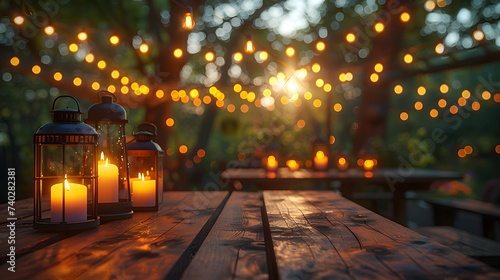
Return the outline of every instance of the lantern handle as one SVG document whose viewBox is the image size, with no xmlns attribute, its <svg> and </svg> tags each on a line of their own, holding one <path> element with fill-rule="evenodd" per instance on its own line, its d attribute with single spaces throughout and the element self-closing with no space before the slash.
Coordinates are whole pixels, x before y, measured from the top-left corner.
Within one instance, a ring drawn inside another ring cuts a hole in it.
<svg viewBox="0 0 500 280">
<path fill-rule="evenodd" d="M 118 100 L 116 96 L 116 95 L 109 91 L 105 90 L 100 90 L 102 91 L 98 91 L 98 97 L 102 99 L 102 95 L 100 94 L 104 93 L 105 95 L 109 95 L 113 97 L 113 101 L 117 101 Z"/>
<path fill-rule="evenodd" d="M 151 127 L 155 129 L 154 130 L 153 136 L 157 136 L 157 126 L 154 124 L 150 122 L 143 122 L 135 126 L 133 130 L 132 129 L 132 134 L 135 135 L 134 131 L 142 126 L 142 127 L 147 126 L 151 128 Z M 150 132 L 152 131 L 148 131 L 146 132 Z"/>
<path fill-rule="evenodd" d="M 74 97 L 70 95 L 61 95 L 57 97 L 56 97 L 53 102 L 52 111 L 56 110 L 55 109 L 55 106 L 56 102 L 58 99 L 67 97 L 72 99 L 74 100 L 76 104 L 78 109 L 78 113 L 81 113 L 80 106 L 80 105 L 77 99 Z"/>
</svg>

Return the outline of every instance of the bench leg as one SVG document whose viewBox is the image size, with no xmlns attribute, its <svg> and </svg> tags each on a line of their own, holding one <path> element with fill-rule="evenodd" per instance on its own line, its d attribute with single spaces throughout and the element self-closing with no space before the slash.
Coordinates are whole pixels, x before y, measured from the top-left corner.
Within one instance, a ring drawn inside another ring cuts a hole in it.
<svg viewBox="0 0 500 280">
<path fill-rule="evenodd" d="M 490 239 L 495 239 L 495 219 L 491 217 L 482 215 L 483 236 Z"/>
<path fill-rule="evenodd" d="M 454 226 L 455 217 L 457 212 L 446 207 L 442 207 L 438 205 L 433 205 L 434 217 L 434 223 L 435 225 L 446 226 Z"/>
</svg>

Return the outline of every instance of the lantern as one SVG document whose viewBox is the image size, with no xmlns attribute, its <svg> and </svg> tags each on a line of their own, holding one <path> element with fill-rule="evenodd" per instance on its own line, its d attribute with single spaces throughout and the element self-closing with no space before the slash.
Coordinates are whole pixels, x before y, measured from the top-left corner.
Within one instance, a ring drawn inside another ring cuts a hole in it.
<svg viewBox="0 0 500 280">
<path fill-rule="evenodd" d="M 53 122 L 42 125 L 34 135 L 34 218 L 33 227 L 38 230 L 48 231 L 82 230 L 97 227 L 100 223 L 97 211 L 96 193 L 97 189 L 97 151 L 98 135 L 95 129 L 81 121 L 80 105 L 74 97 L 66 95 L 61 95 L 54 100 L 52 108 Z M 56 102 L 62 98 L 70 98 L 76 103 L 77 109 L 67 108 L 55 109 Z"/>
<path fill-rule="evenodd" d="M 313 143 L 312 155 L 313 159 L 313 166 L 314 170 L 321 171 L 325 171 L 328 169 L 329 153 L 329 143 L 325 141 L 320 139 L 316 139 Z"/>
<path fill-rule="evenodd" d="M 270 143 L 264 150 L 262 158 L 262 165 L 266 171 L 271 172 L 276 172 L 279 166 L 279 159 L 280 161 L 279 154 L 279 148 L 276 144 Z"/>
<path fill-rule="evenodd" d="M 295 155 L 289 155 L 285 163 L 289 170 L 292 171 L 296 171 L 300 169 L 301 162 L 298 157 L 294 156 Z"/>
<path fill-rule="evenodd" d="M 102 99 L 102 103 L 93 104 L 88 110 L 87 119 L 84 121 L 95 128 L 99 136 L 98 147 L 98 156 L 100 160 L 98 162 L 98 214 L 103 221 L 113 220 L 118 219 L 129 218 L 133 215 L 131 196 L 129 184 L 128 168 L 125 135 L 125 126 L 127 122 L 125 109 L 118 104 L 114 103 L 116 96 L 108 91 L 99 91 L 98 96 Z"/>
<path fill-rule="evenodd" d="M 349 165 L 349 159 L 346 153 L 342 152 L 340 152 L 336 155 L 335 160 L 335 164 L 338 170 L 344 171 L 348 169 Z"/>
<path fill-rule="evenodd" d="M 134 141 L 127 144 L 127 148 L 129 167 L 129 173 L 132 176 L 136 175 L 138 176 L 130 179 L 131 184 L 132 200 L 134 211 L 157 211 L 162 202 L 163 188 L 163 162 L 164 152 L 158 144 L 152 141 L 152 138 L 157 135 L 157 127 L 151 123 L 143 123 L 134 128 L 137 132 L 133 133 Z M 151 130 L 139 130 L 142 128 L 148 128 Z"/>
<path fill-rule="evenodd" d="M 372 152 L 367 150 L 360 150 L 357 162 L 358 166 L 359 166 L 366 171 L 372 171 L 378 164 L 378 162 L 375 153 Z"/>
</svg>

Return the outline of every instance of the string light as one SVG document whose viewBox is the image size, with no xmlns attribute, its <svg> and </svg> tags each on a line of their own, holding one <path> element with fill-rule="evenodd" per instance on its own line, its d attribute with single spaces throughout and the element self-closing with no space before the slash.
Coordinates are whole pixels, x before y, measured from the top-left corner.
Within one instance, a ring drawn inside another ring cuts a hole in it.
<svg viewBox="0 0 500 280">
<path fill-rule="evenodd" d="M 112 45 L 116 45 L 118 44 L 120 40 L 118 36 L 114 35 L 112 35 L 109 40 Z"/>
<path fill-rule="evenodd" d="M 247 34 L 246 37 L 247 41 L 246 39 L 245 52 L 249 53 L 253 53 L 255 49 L 252 39 L 252 36 L 249 34 Z"/>
<path fill-rule="evenodd" d="M 410 54 L 405 54 L 403 60 L 404 58 L 404 62 L 408 64 L 412 63 L 413 61 L 413 56 Z"/>
<path fill-rule="evenodd" d="M 17 25 L 22 25 L 24 22 L 24 17 L 20 16 L 16 16 L 14 19 L 14 23 Z"/>
<path fill-rule="evenodd" d="M 10 62 L 12 66 L 18 66 L 20 62 L 20 59 L 17 57 L 15 56 L 11 58 Z"/>
<path fill-rule="evenodd" d="M 149 51 L 149 47 L 146 43 L 142 43 L 139 47 L 139 51 L 142 53 L 147 53 Z"/>
<path fill-rule="evenodd" d="M 192 8 L 188 6 L 187 8 L 186 6 L 187 11 L 186 11 L 183 24 L 183 28 L 187 30 L 192 30 L 195 26 L 195 22 L 193 16 Z"/>
<path fill-rule="evenodd" d="M 45 34 L 49 35 L 49 36 L 54 34 L 55 30 L 54 27 L 50 26 L 46 26 L 44 29 Z"/>
<path fill-rule="evenodd" d="M 321 52 L 325 50 L 326 46 L 324 42 L 320 41 L 316 43 L 316 49 Z"/>
<path fill-rule="evenodd" d="M 81 41 L 83 41 L 87 40 L 88 36 L 86 32 L 80 32 L 77 34 L 77 38 Z"/>
<path fill-rule="evenodd" d="M 384 24 L 379 22 L 380 23 L 376 23 L 374 26 L 375 31 L 378 33 L 384 32 L 383 31 L 385 28 Z"/>
<path fill-rule="evenodd" d="M 176 48 L 173 53 L 174 57 L 177 58 L 181 58 L 183 56 L 183 52 L 182 49 L 178 48 Z"/>
<path fill-rule="evenodd" d="M 32 72 L 35 74 L 39 74 L 41 71 L 41 67 L 38 65 L 34 65 L 32 68 Z"/>
<path fill-rule="evenodd" d="M 405 23 L 409 21 L 410 19 L 410 14 L 407 12 L 403 12 L 400 16 L 400 20 Z"/>
</svg>

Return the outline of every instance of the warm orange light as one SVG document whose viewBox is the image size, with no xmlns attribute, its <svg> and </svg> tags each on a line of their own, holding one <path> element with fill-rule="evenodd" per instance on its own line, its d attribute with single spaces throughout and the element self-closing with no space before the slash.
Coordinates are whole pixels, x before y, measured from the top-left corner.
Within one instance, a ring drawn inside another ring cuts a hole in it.
<svg viewBox="0 0 500 280">
<path fill-rule="evenodd" d="M 241 62 L 243 58 L 243 54 L 241 52 L 237 52 L 233 54 L 233 60 L 236 62 Z"/>
<path fill-rule="evenodd" d="M 410 14 L 407 12 L 403 12 L 400 16 L 400 20 L 405 23 L 409 21 L 410 19 Z"/>
<path fill-rule="evenodd" d="M 139 51 L 142 53 L 147 53 L 149 51 L 149 47 L 146 43 L 142 43 L 139 47 Z"/>
<path fill-rule="evenodd" d="M 300 167 L 299 163 L 297 163 L 299 162 L 293 159 L 290 159 L 286 161 L 286 164 L 289 169 L 289 170 L 294 171 L 298 170 Z"/>
<path fill-rule="evenodd" d="M 94 56 L 92 53 L 88 53 L 85 57 L 85 61 L 88 63 L 92 63 L 93 62 L 95 57 Z"/>
<path fill-rule="evenodd" d="M 118 36 L 114 35 L 112 35 L 109 39 L 109 40 L 112 45 L 116 45 L 118 44 L 120 40 Z"/>
<path fill-rule="evenodd" d="M 205 60 L 209 62 L 210 62 L 214 61 L 215 57 L 215 54 L 212 52 L 207 52 L 205 55 Z"/>
<path fill-rule="evenodd" d="M 495 152 L 498 154 L 500 154 L 500 144 L 499 144 L 495 146 Z"/>
<path fill-rule="evenodd" d="M 374 70 L 379 73 L 383 71 L 383 67 L 382 63 L 377 63 L 376 65 L 375 63 Z"/>
<path fill-rule="evenodd" d="M 456 105 L 452 105 L 449 109 L 450 113 L 453 114 L 457 114 L 458 112 L 458 107 Z"/>
<path fill-rule="evenodd" d="M 379 22 L 378 24 L 377 22 L 374 26 L 374 30 L 378 33 L 384 32 L 383 31 L 385 28 L 384 24 Z"/>
<path fill-rule="evenodd" d="M 478 111 L 480 108 L 481 107 L 479 102 L 478 101 L 474 101 L 471 106 L 474 111 Z"/>
<path fill-rule="evenodd" d="M 285 51 L 286 55 L 290 57 L 295 55 L 295 50 L 294 48 L 289 46 L 290 47 L 287 47 Z"/>
<path fill-rule="evenodd" d="M 195 23 L 192 12 L 190 6 L 189 8 L 185 15 L 183 24 L 183 28 L 187 30 L 191 30 L 195 27 Z"/>
<path fill-rule="evenodd" d="M 481 95 L 481 96 L 483 99 L 484 100 L 489 100 L 491 97 L 491 93 L 488 91 L 483 91 Z"/>
<path fill-rule="evenodd" d="M 44 29 L 45 34 L 49 35 L 49 36 L 54 34 L 55 30 L 53 26 L 46 26 Z"/>
<path fill-rule="evenodd" d="M 120 75 L 120 72 L 117 70 L 113 70 L 111 73 L 111 77 L 114 79 L 118 79 Z"/>
<path fill-rule="evenodd" d="M 473 32 L 473 36 L 475 40 L 479 41 L 483 40 L 485 36 L 483 32 L 479 30 L 477 30 Z"/>
<path fill-rule="evenodd" d="M 253 42 L 250 36 L 248 36 L 247 39 L 245 48 L 245 52 L 249 53 L 253 53 L 255 49 Z"/>
<path fill-rule="evenodd" d="M 32 72 L 35 74 L 39 74 L 41 71 L 41 67 L 38 65 L 34 65 L 32 68 Z"/>
<path fill-rule="evenodd" d="M 82 82 L 82 79 L 79 77 L 75 77 L 73 81 L 73 84 L 76 86 L 81 86 Z"/>
<path fill-rule="evenodd" d="M 439 114 L 439 113 L 437 109 L 431 109 L 429 113 L 432 118 L 436 118 Z"/>
<path fill-rule="evenodd" d="M 100 60 L 97 64 L 97 67 L 102 70 L 106 68 L 106 62 L 104 60 Z"/>
<path fill-rule="evenodd" d="M 418 95 L 422 96 L 426 94 L 426 88 L 423 86 L 419 86 L 417 89 L 417 91 Z"/>
<path fill-rule="evenodd" d="M 174 57 L 177 58 L 181 58 L 183 56 L 183 52 L 182 49 L 178 48 L 176 48 L 173 53 Z"/>
<path fill-rule="evenodd" d="M 55 72 L 53 76 L 54 80 L 59 81 L 61 81 L 63 76 L 62 75 L 60 72 Z"/>
<path fill-rule="evenodd" d="M 370 76 L 370 81 L 374 83 L 378 81 L 379 79 L 379 75 L 376 73 L 372 73 Z"/>
<path fill-rule="evenodd" d="M 400 94 L 403 92 L 403 87 L 400 85 L 396 85 L 394 88 L 394 92 L 399 95 Z"/>
<path fill-rule="evenodd" d="M 408 64 L 412 63 L 413 61 L 413 56 L 410 54 L 405 54 L 403 58 L 405 63 Z"/>
<path fill-rule="evenodd" d="M 164 97 L 164 95 L 165 95 L 163 90 L 159 89 L 160 90 L 157 90 L 155 94 L 158 99 L 160 99 Z"/>
<path fill-rule="evenodd" d="M 168 127 L 172 127 L 175 123 L 175 122 L 173 118 L 167 118 L 165 122 Z"/>
<path fill-rule="evenodd" d="M 91 85 L 92 89 L 95 90 L 99 90 L 100 88 L 100 84 L 97 82 L 93 82 Z"/>
<path fill-rule="evenodd" d="M 400 118 L 403 122 L 404 121 L 408 120 L 408 113 L 404 112 L 401 112 L 400 114 Z"/>
<path fill-rule="evenodd" d="M 20 59 L 17 57 L 15 56 L 11 58 L 10 62 L 12 66 L 18 66 L 20 63 Z"/>
<path fill-rule="evenodd" d="M 22 25 L 24 22 L 24 17 L 20 16 L 16 16 L 13 21 L 15 21 L 13 22 L 17 25 Z"/>
<path fill-rule="evenodd" d="M 338 113 L 339 112 L 341 112 L 343 107 L 342 106 L 340 103 L 335 103 L 333 107 L 334 111 Z"/>
<path fill-rule="evenodd" d="M 319 63 L 314 63 L 311 68 L 311 70 L 315 73 L 319 73 L 319 72 L 321 69 L 321 67 Z"/>
<path fill-rule="evenodd" d="M 446 107 L 447 103 L 448 102 L 444 99 L 440 99 L 438 102 L 438 106 L 441 108 L 442 108 Z"/>
<path fill-rule="evenodd" d="M 375 161 L 371 159 L 368 159 L 364 160 L 363 164 L 363 168 L 366 170 L 371 170 L 373 169 L 375 165 Z"/>
<path fill-rule="evenodd" d="M 259 56 L 258 56 L 260 60 L 265 61 L 268 59 L 269 55 L 267 51 L 261 51 L 260 53 L 259 51 Z"/>
<path fill-rule="evenodd" d="M 83 41 L 87 40 L 88 36 L 86 32 L 80 32 L 77 34 L 77 38 L 81 41 Z"/>
<path fill-rule="evenodd" d="M 348 33 L 346 36 L 346 40 L 348 43 L 352 43 L 355 42 L 356 38 L 356 36 L 352 33 Z"/>
<path fill-rule="evenodd" d="M 459 149 L 457 153 L 457 155 L 461 158 L 467 157 L 466 156 L 467 154 L 464 149 Z"/>
<path fill-rule="evenodd" d="M 462 97 L 466 99 L 470 98 L 471 94 L 472 93 L 468 90 L 463 90 L 462 93 Z"/>
<path fill-rule="evenodd" d="M 449 90 L 449 86 L 446 84 L 442 84 L 440 87 L 440 92 L 444 94 L 446 94 Z"/>
<path fill-rule="evenodd" d="M 318 43 L 317 41 L 316 48 L 317 50 L 321 52 L 325 50 L 326 46 L 324 42 L 320 41 Z"/>
<path fill-rule="evenodd" d="M 72 52 L 77 52 L 79 48 L 77 44 L 73 43 L 69 45 L 68 49 Z"/>
<path fill-rule="evenodd" d="M 306 124 L 305 120 L 301 119 L 297 121 L 297 127 L 300 128 L 304 128 Z"/>
<path fill-rule="evenodd" d="M 423 103 L 419 101 L 415 102 L 414 106 L 417 111 L 422 110 L 423 106 Z"/>
<path fill-rule="evenodd" d="M 185 145 L 181 145 L 179 148 L 179 152 L 182 154 L 186 154 L 188 150 L 188 147 Z"/>
<path fill-rule="evenodd" d="M 495 102 L 500 103 L 500 93 L 495 93 L 493 97 Z"/>
<path fill-rule="evenodd" d="M 444 44 L 440 43 L 438 43 L 435 47 L 435 52 L 438 54 L 443 54 L 445 50 L 445 48 Z"/>
</svg>

